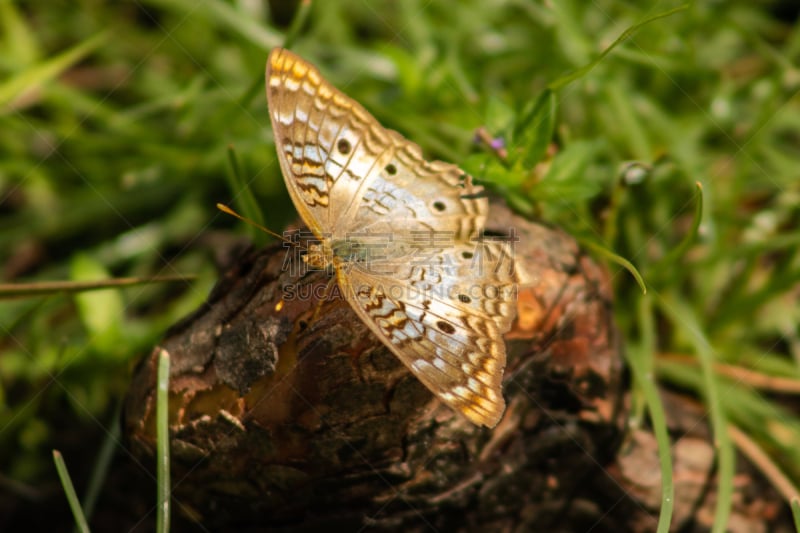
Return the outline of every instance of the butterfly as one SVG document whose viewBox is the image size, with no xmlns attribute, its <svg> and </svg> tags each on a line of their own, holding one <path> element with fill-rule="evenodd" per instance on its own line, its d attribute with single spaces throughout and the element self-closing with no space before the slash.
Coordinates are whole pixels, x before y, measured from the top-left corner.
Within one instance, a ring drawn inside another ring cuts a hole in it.
<svg viewBox="0 0 800 533">
<path fill-rule="evenodd" d="M 472 183 L 472 178 L 453 164 L 424 160 L 420 148 L 396 132 L 383 127 L 362 106 L 327 82 L 316 67 L 286 49 L 272 49 L 266 68 L 267 97 L 275 144 L 284 180 L 297 211 L 319 243 L 311 247 L 305 260 L 313 266 L 333 267 L 340 292 L 365 324 L 437 398 L 477 425 L 496 426 L 506 408 L 501 388 L 506 356 L 503 334 L 510 329 L 516 307 L 513 262 L 507 241 L 490 239 L 482 235 L 490 206 L 481 187 Z"/>
</svg>

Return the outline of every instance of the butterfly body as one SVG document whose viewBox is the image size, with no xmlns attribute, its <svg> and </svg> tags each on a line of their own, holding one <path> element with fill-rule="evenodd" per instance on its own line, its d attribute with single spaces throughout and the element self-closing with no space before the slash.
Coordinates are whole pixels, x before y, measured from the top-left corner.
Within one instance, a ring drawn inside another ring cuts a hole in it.
<svg viewBox="0 0 800 533">
<path fill-rule="evenodd" d="M 274 49 L 267 64 L 267 94 L 277 151 L 286 184 L 296 208 L 320 243 L 311 247 L 305 261 L 313 266 L 333 266 L 341 292 L 366 325 L 441 400 L 476 424 L 496 426 L 505 408 L 501 388 L 506 353 L 502 334 L 510 328 L 515 306 L 513 263 L 507 249 L 507 243 L 483 239 L 481 233 L 488 214 L 488 201 L 470 177 L 453 164 L 424 160 L 419 147 L 392 130 L 385 129 L 361 106 L 328 83 L 312 65 L 287 50 Z"/>
</svg>

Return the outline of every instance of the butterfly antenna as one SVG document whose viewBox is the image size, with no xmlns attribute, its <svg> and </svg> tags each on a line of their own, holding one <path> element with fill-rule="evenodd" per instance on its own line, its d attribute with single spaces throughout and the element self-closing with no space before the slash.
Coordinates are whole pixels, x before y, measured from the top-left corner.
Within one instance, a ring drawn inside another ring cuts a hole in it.
<svg viewBox="0 0 800 533">
<path fill-rule="evenodd" d="M 219 210 L 240 220 L 286 243 L 296 246 L 299 244 L 292 241 L 245 217 L 239 214 L 231 208 L 221 203 L 217 203 L 216 206 Z"/>
</svg>

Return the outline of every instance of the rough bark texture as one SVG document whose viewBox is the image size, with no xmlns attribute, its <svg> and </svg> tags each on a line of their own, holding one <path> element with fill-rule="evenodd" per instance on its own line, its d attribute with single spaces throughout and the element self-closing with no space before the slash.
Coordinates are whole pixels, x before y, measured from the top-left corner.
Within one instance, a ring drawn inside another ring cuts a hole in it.
<svg viewBox="0 0 800 533">
<path fill-rule="evenodd" d="M 367 525 L 379 529 L 430 530 L 653 531 L 660 499 L 659 468 L 651 434 L 641 429 L 623 441 L 626 386 L 616 330 L 613 324 L 608 276 L 563 232 L 515 217 L 502 205 L 494 205 L 488 227 L 504 233 L 513 226 L 521 238 L 516 250 L 519 266 L 534 283 L 520 289 L 517 321 L 506 337 L 509 353 L 503 388 L 508 406 L 502 422 L 493 430 L 477 428 L 438 402 L 367 329 L 343 300 L 326 301 L 312 321 L 318 299 L 285 297 L 313 288 L 322 295 L 329 279 L 321 272 L 293 279 L 285 267 L 286 249 L 278 246 L 245 255 L 220 281 L 203 308 L 173 328 L 138 369 L 126 405 L 126 433 L 138 455 L 152 457 L 154 446 L 154 388 L 157 353 L 164 348 L 172 356 L 170 416 L 175 499 L 186 515 L 212 529 L 252 526 L 260 528 L 315 530 L 334 525 L 355 530 Z M 684 476 L 678 477 L 680 518 L 677 528 L 704 530 L 697 514 L 709 498 L 714 449 L 700 436 L 675 448 L 676 462 Z"/>
</svg>

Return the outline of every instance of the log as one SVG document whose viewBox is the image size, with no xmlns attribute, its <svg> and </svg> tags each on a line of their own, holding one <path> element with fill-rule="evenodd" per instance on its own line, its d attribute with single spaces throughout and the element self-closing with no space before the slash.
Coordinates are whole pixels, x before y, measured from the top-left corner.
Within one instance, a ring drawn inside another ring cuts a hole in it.
<svg viewBox="0 0 800 533">
<path fill-rule="evenodd" d="M 151 463 L 155 447 L 155 378 L 157 355 L 163 348 L 171 355 L 170 420 L 174 498 L 184 515 L 208 528 L 256 527 L 260 529 L 313 531 L 334 526 L 347 529 L 460 530 L 653 531 L 657 513 L 660 476 L 651 434 L 644 429 L 625 439 L 627 381 L 613 317 L 609 276 L 564 231 L 514 216 L 502 203 L 493 204 L 487 228 L 504 234 L 513 227 L 519 237 L 515 257 L 525 283 L 519 287 L 517 320 L 507 334 L 508 360 L 503 384 L 507 410 L 495 429 L 478 428 L 439 402 L 364 325 L 343 299 L 329 298 L 320 304 L 330 278 L 322 271 L 297 278 L 290 271 L 295 254 L 280 244 L 247 253 L 226 271 L 202 308 L 172 328 L 138 367 L 125 405 L 125 433 L 136 456 Z M 702 457 L 689 467 L 693 490 L 681 501 L 681 524 L 690 524 L 707 493 L 714 457 L 707 440 L 698 439 L 691 450 Z"/>
</svg>

